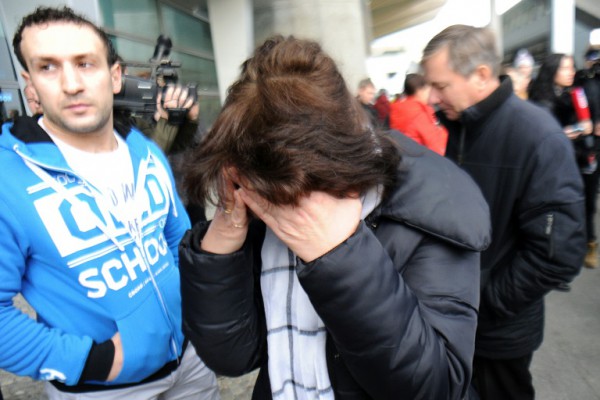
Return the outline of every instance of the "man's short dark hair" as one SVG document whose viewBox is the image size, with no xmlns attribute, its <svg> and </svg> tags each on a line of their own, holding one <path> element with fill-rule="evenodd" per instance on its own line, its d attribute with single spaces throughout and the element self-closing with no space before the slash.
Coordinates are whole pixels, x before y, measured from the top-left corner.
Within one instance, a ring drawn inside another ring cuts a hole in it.
<svg viewBox="0 0 600 400">
<path fill-rule="evenodd" d="M 99 37 L 103 43 L 106 49 L 106 55 L 109 67 L 117 61 L 117 55 L 112 43 L 106 33 L 100 28 L 86 18 L 76 13 L 70 8 L 65 6 L 61 8 L 44 7 L 40 6 L 33 12 L 23 18 L 13 38 L 13 46 L 14 52 L 23 68 L 28 72 L 28 67 L 21 51 L 22 34 L 25 28 L 37 25 L 41 25 L 58 22 L 71 23 L 90 27 Z"/>
<path fill-rule="evenodd" d="M 404 86 L 404 93 L 406 96 L 410 96 L 414 95 L 417 91 L 427 85 L 427 83 L 425 79 L 422 75 L 414 73 L 410 73 L 412 74 L 407 74 L 405 79 Z"/>
</svg>

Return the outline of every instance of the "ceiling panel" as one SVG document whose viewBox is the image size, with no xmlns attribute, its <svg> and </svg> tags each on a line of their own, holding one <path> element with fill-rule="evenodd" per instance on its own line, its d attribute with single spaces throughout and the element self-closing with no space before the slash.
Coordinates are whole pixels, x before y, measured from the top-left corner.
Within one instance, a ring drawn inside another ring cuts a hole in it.
<svg viewBox="0 0 600 400">
<path fill-rule="evenodd" d="M 445 4 L 447 0 L 370 0 L 369 7 L 371 11 L 371 21 L 373 38 L 378 38 L 413 26 L 427 21 L 435 17 L 441 6 Z"/>
</svg>

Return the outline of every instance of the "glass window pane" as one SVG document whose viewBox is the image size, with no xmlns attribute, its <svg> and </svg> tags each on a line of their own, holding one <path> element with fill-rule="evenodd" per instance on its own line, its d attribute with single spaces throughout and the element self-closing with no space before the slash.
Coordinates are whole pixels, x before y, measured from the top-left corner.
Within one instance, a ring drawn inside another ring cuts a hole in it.
<svg viewBox="0 0 600 400">
<path fill-rule="evenodd" d="M 121 32 L 134 34 L 139 36 L 155 38 L 160 34 L 159 22 L 157 14 L 156 0 L 129 0 L 125 1 L 119 0 L 100 0 L 99 3 L 103 19 L 102 26 Z"/>
<path fill-rule="evenodd" d="M 22 105 L 25 103 L 21 97 L 21 94 L 18 88 L 19 87 L 11 88 L 4 87 L 0 89 L 0 125 L 6 121 L 11 119 L 16 116 L 27 115 Z"/>
<path fill-rule="evenodd" d="M 16 80 L 16 78 L 11 60 L 10 51 L 8 47 L 8 43 L 0 20 L 0 80 Z"/>
<path fill-rule="evenodd" d="M 217 116 L 221 109 L 220 101 L 218 97 L 210 96 L 203 96 L 202 92 L 199 92 L 199 98 L 200 113 L 200 117 L 205 128 L 209 128 L 215 120 Z"/>
<path fill-rule="evenodd" d="M 181 83 L 196 82 L 199 90 L 218 91 L 217 76 L 215 62 L 211 60 L 208 60 L 193 56 L 176 52 L 172 52 L 171 61 L 181 63 L 181 67 L 177 70 L 179 77 Z"/>
<path fill-rule="evenodd" d="M 214 61 L 205 59 L 177 52 L 171 52 L 169 60 L 176 65 L 180 63 L 181 67 L 175 69 L 180 83 L 197 82 L 199 90 L 218 91 L 216 67 Z M 118 54 L 123 58 L 126 63 L 148 63 L 154 52 L 154 48 L 149 45 L 117 37 L 110 37 Z M 129 74 L 136 75 L 143 71 L 149 71 L 149 68 L 144 68 L 128 67 Z"/>
<path fill-rule="evenodd" d="M 212 42 L 209 24 L 171 7 L 163 5 L 161 9 L 165 29 L 172 41 L 174 47 L 188 48 L 212 54 L 213 52 Z"/>
<path fill-rule="evenodd" d="M 148 63 L 154 52 L 154 47 L 147 44 L 142 43 L 118 37 L 110 36 L 111 40 L 118 54 L 127 62 Z"/>
</svg>

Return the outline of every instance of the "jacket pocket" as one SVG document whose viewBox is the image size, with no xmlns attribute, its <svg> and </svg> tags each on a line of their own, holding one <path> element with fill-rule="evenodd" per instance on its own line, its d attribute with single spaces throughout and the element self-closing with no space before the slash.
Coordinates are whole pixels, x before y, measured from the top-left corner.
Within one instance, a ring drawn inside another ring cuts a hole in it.
<svg viewBox="0 0 600 400">
<path fill-rule="evenodd" d="M 545 215 L 545 224 L 544 233 L 548 238 L 548 256 L 551 260 L 554 256 L 555 247 L 554 240 L 554 213 L 549 213 Z"/>
</svg>

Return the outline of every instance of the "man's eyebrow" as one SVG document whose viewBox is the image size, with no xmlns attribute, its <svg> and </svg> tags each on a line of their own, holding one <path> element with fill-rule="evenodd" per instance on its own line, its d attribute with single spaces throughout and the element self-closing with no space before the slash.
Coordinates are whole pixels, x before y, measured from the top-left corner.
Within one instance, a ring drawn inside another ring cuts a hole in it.
<svg viewBox="0 0 600 400">
<path fill-rule="evenodd" d="M 54 61 L 60 58 L 59 56 L 51 55 L 38 55 L 40 56 L 35 56 L 30 59 L 34 62 L 41 62 Z M 90 53 L 85 53 L 69 56 L 70 59 L 80 60 L 82 59 L 97 58 L 100 56 L 99 55 L 95 53 L 89 52 Z"/>
</svg>

